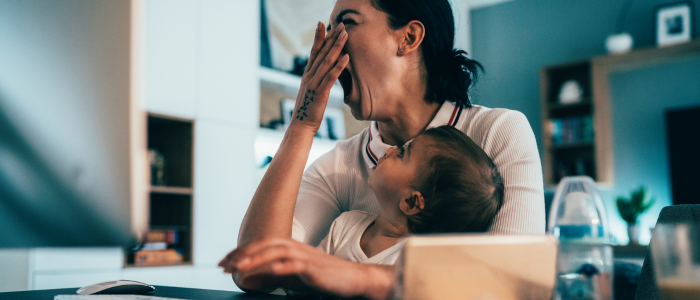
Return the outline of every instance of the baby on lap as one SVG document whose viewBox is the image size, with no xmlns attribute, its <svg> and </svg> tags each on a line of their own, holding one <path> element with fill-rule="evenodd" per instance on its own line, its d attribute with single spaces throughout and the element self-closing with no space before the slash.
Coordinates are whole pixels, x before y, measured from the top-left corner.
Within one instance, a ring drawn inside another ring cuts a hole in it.
<svg viewBox="0 0 700 300">
<path fill-rule="evenodd" d="M 378 162 L 369 178 L 369 185 L 381 206 L 379 215 L 356 210 L 343 213 L 333 223 L 328 234 L 317 248 L 347 261 L 391 265 L 397 261 L 406 237 L 413 234 L 485 232 L 490 227 L 503 203 L 504 190 L 503 181 L 495 165 L 483 150 L 461 131 L 447 125 L 429 129 L 402 147 L 392 147 Z"/>
</svg>

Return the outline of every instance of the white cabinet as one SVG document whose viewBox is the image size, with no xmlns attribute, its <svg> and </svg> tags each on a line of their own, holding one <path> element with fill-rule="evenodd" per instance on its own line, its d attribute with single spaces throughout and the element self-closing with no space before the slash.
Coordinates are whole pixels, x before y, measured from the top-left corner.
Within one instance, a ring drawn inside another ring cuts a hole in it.
<svg viewBox="0 0 700 300">
<path fill-rule="evenodd" d="M 259 120 L 258 116 L 259 106 L 259 80 L 257 74 L 259 63 L 259 40 L 259 1 L 236 1 L 220 0 L 210 1 L 201 1 L 198 65 L 198 98 L 197 105 L 198 113 L 197 117 L 211 120 L 224 121 L 243 126 L 257 126 Z"/>
<path fill-rule="evenodd" d="M 79 287 L 105 281 L 120 279 L 124 256 L 121 248 L 37 248 L 29 251 L 29 265 L 31 272 L 30 289 L 48 289 L 72 287 Z"/>
<path fill-rule="evenodd" d="M 186 118 L 194 118 L 196 103 L 198 37 L 200 0 L 147 0 L 145 12 L 146 67 L 146 101 L 148 111 Z"/>
<path fill-rule="evenodd" d="M 123 279 L 134 280 L 150 284 L 151 285 L 158 285 L 184 287 L 196 287 L 193 283 L 193 266 L 167 266 L 165 267 L 149 267 L 129 268 L 123 269 L 120 275 Z"/>
<path fill-rule="evenodd" d="M 201 120 L 196 123 L 195 161 L 194 234 L 194 264 L 199 267 L 215 267 L 225 254 L 234 249 L 237 240 L 238 230 L 249 202 L 252 197 L 255 183 L 252 176 L 254 171 L 253 152 L 253 145 L 255 138 L 255 127 L 251 128 L 234 126 Z"/>
<path fill-rule="evenodd" d="M 121 279 L 121 270 L 118 269 L 113 271 L 85 271 L 77 273 L 64 272 L 46 273 L 36 273 L 33 277 L 31 289 L 38 290 L 47 289 L 72 288 L 81 287 L 97 283 Z"/>
<path fill-rule="evenodd" d="M 31 262 L 34 272 L 78 271 L 89 270 L 119 270 L 123 265 L 123 255 L 122 248 L 40 248 L 34 249 L 30 252 Z"/>
</svg>

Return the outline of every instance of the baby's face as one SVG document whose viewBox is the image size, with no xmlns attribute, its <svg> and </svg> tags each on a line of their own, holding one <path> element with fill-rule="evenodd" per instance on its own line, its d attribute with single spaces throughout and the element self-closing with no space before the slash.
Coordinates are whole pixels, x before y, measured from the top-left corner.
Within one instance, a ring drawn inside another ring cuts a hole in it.
<svg viewBox="0 0 700 300">
<path fill-rule="evenodd" d="M 420 135 L 405 147 L 401 149 L 392 148 L 387 151 L 386 155 L 378 160 L 377 165 L 373 173 L 369 178 L 369 184 L 380 202 L 388 201 L 392 203 L 398 203 L 399 200 L 409 197 L 414 190 L 413 184 L 428 159 L 428 147 L 430 142 L 429 137 Z"/>
</svg>

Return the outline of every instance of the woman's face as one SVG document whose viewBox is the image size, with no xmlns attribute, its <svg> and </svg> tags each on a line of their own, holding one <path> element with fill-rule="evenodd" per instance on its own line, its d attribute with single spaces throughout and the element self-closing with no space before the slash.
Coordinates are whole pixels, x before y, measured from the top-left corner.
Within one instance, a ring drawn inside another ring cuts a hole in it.
<svg viewBox="0 0 700 300">
<path fill-rule="evenodd" d="M 389 28 L 386 14 L 378 10 L 372 5 L 371 0 L 338 0 L 331 14 L 329 26 L 332 31 L 340 22 L 345 24 L 348 36 L 343 53 L 348 53 L 350 59 L 347 67 L 339 79 L 344 91 L 345 102 L 350 108 L 354 117 L 359 120 L 375 120 L 386 117 L 386 104 L 390 95 L 389 91 L 395 90 L 397 86 L 399 63 L 396 58 L 399 45 L 402 39 L 395 31 Z"/>
</svg>

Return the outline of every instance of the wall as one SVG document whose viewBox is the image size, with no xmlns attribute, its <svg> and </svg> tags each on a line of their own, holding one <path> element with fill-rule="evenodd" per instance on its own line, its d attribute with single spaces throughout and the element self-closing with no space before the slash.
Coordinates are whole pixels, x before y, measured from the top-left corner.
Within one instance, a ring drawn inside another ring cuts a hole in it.
<svg viewBox="0 0 700 300">
<path fill-rule="evenodd" d="M 615 190 L 606 193 L 611 198 L 618 194 L 622 194 L 644 183 L 657 199 L 658 204 L 640 220 L 642 228 L 653 227 L 661 207 L 672 204 L 670 174 L 666 139 L 665 110 L 700 105 L 700 56 L 664 65 L 646 68 L 638 70 L 611 74 L 610 79 L 611 84 L 613 141 L 614 142 Z M 615 217 L 613 224 L 617 223 L 618 228 L 624 228 L 625 224 Z M 614 206 L 609 206 L 607 211 L 616 211 Z M 688 134 L 699 134 L 689 130 Z"/>
<path fill-rule="evenodd" d="M 493 107 L 503 107 L 522 111 L 527 117 L 542 149 L 539 70 L 543 66 L 577 60 L 605 54 L 604 41 L 608 35 L 613 34 L 623 0 L 562 1 L 550 0 L 519 0 L 494 6 L 472 10 L 471 15 L 473 57 L 484 65 L 486 71 L 473 91 L 473 98 L 477 104 Z M 643 120 L 632 112 L 631 107 L 645 107 L 657 114 L 653 122 L 644 120 L 645 124 L 663 131 L 663 120 L 658 118 L 665 108 L 656 98 L 648 98 L 652 95 L 666 99 L 680 99 L 669 102 L 669 106 L 679 105 L 683 102 L 697 102 L 697 91 L 690 89 L 688 82 L 698 82 L 700 74 L 692 71 L 692 66 L 681 63 L 642 70 L 635 70 L 611 76 L 612 89 L 613 143 L 616 175 L 614 187 L 606 187 L 603 195 L 616 238 L 621 243 L 627 243 L 625 228 L 612 202 L 614 196 L 624 194 L 640 184 L 646 184 L 659 202 L 643 220 L 642 227 L 652 226 L 661 206 L 671 203 L 667 169 L 665 156 L 665 140 L 663 135 L 648 136 L 646 131 L 636 129 Z M 632 35 L 635 49 L 654 46 L 655 6 L 675 1 L 638 0 L 633 2 L 623 29 Z M 642 174 L 633 172 L 641 160 L 646 162 L 649 157 L 657 157 L 657 162 L 646 167 L 655 171 Z M 636 140 L 643 139 L 649 143 L 656 143 L 654 148 L 628 146 L 630 139 Z M 696 8 L 694 32 L 700 31 L 699 13 Z M 640 97 L 623 97 L 629 92 Z M 642 240 L 649 240 L 647 232 L 642 235 Z M 662 76 L 655 76 L 659 72 L 664 72 Z M 654 84 L 648 84 L 653 78 Z M 695 7 L 700 3 L 696 0 Z"/>
</svg>

